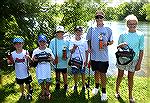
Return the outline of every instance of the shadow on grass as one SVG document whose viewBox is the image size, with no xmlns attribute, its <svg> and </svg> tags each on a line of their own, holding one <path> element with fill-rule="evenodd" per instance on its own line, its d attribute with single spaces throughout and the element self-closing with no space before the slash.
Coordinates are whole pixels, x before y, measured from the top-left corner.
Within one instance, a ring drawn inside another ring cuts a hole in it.
<svg viewBox="0 0 150 103">
<path fill-rule="evenodd" d="M 67 99 L 68 102 L 66 103 L 88 103 L 88 101 L 85 96 L 85 91 L 83 90 L 82 89 L 80 93 L 77 92 L 79 91 L 75 91 L 68 96 Z"/>
<path fill-rule="evenodd" d="M 90 103 L 102 103 L 100 99 L 100 96 L 101 98 L 99 91 L 98 94 L 94 96 L 93 96 L 90 98 L 89 99 Z M 105 103 L 107 103 L 106 101 Z"/>
<path fill-rule="evenodd" d="M 55 91 L 51 93 L 51 99 L 50 100 L 46 99 L 43 100 L 40 98 L 41 94 L 39 95 L 35 102 L 36 103 L 50 103 L 48 102 L 55 103 L 65 103 L 66 100 L 67 102 L 66 91 L 63 89 L 59 89 L 61 90 L 53 90 Z"/>
<path fill-rule="evenodd" d="M 125 103 L 125 101 L 120 97 L 118 98 L 117 98 L 120 103 Z"/>
<path fill-rule="evenodd" d="M 14 87 L 15 87 L 15 82 L 12 82 L 14 83 L 4 85 L 1 89 L 0 87 L 0 103 L 1 103 L 6 100 L 5 99 L 5 98 L 12 94 L 13 94 L 17 93 Z"/>
<path fill-rule="evenodd" d="M 24 99 L 20 97 L 18 101 L 16 102 L 19 103 L 31 103 L 32 100 L 30 100 Z"/>
<path fill-rule="evenodd" d="M 3 75 L 6 75 L 11 73 L 15 70 L 13 66 L 6 66 L 1 69 Z"/>
</svg>

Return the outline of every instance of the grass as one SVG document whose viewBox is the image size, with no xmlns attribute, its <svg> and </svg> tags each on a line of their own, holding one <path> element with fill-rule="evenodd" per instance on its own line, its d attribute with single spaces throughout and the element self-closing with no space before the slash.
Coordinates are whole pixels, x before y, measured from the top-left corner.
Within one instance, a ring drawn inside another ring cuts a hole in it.
<svg viewBox="0 0 150 103">
<path fill-rule="evenodd" d="M 3 74 L 2 77 L 2 83 L 0 86 L 0 102 L 3 103 L 29 103 L 42 103 L 40 102 L 49 103 L 47 102 L 56 103 L 101 103 L 100 98 L 100 92 L 98 95 L 94 96 L 91 94 L 91 89 L 89 92 L 90 94 L 88 99 L 88 91 L 83 92 L 82 90 L 81 92 L 81 81 L 79 81 L 79 87 L 78 92 L 74 92 L 70 89 L 73 85 L 73 80 L 72 76 L 68 76 L 69 88 L 68 92 L 66 93 L 63 89 L 63 83 L 61 83 L 62 89 L 58 90 L 60 91 L 55 91 L 55 76 L 53 72 L 52 75 L 52 84 L 50 89 L 51 89 L 52 98 L 49 102 L 49 100 L 41 101 L 39 98 L 41 90 L 40 87 L 37 82 L 35 75 L 35 69 L 31 69 L 30 73 L 31 72 L 33 79 L 32 85 L 34 89 L 33 97 L 32 101 L 23 100 L 19 100 L 20 94 L 19 90 L 19 86 L 15 83 L 15 74 L 13 68 L 7 68 Z M 147 87 L 150 87 L 150 78 L 146 77 L 135 77 L 134 80 L 134 85 L 133 94 L 136 101 L 136 103 L 150 103 L 150 88 Z M 107 78 L 107 87 L 108 101 L 103 103 L 128 103 L 128 92 L 127 79 L 125 76 L 121 84 L 120 91 L 121 89 L 121 95 L 122 99 L 118 100 L 114 97 L 115 91 L 115 86 L 116 76 L 112 76 Z M 93 88 L 94 86 L 94 80 L 93 76 L 91 76 L 90 81 L 90 87 Z"/>
</svg>

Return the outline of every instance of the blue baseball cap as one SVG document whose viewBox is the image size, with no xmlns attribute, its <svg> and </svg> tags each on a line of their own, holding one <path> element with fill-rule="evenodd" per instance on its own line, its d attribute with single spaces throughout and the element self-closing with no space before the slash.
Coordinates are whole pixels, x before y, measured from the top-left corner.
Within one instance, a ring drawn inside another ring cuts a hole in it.
<svg viewBox="0 0 150 103">
<path fill-rule="evenodd" d="M 38 37 L 38 42 L 42 41 L 47 42 L 47 39 L 45 35 L 44 34 L 40 34 Z"/>
<path fill-rule="evenodd" d="M 19 37 L 13 39 L 13 43 L 23 43 L 24 42 L 23 38 Z"/>
</svg>

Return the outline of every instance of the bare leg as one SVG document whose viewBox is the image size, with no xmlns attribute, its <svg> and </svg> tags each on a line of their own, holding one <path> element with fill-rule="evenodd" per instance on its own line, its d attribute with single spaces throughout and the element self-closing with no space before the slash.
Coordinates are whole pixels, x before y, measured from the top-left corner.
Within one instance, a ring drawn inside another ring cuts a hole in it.
<svg viewBox="0 0 150 103">
<path fill-rule="evenodd" d="M 50 84 L 49 82 L 46 82 L 46 92 L 49 92 Z"/>
<path fill-rule="evenodd" d="M 24 91 L 24 85 L 22 83 L 20 86 L 19 84 L 22 96 L 25 96 Z"/>
<path fill-rule="evenodd" d="M 41 83 L 41 88 L 42 92 L 41 90 L 43 96 L 44 94 L 45 96 L 45 87 L 44 83 Z"/>
<path fill-rule="evenodd" d="M 29 90 L 30 92 L 29 88 L 29 84 L 26 84 L 26 88 L 29 95 Z"/>
<path fill-rule="evenodd" d="M 67 73 L 62 73 L 63 77 L 64 85 L 68 84 L 67 83 Z"/>
<path fill-rule="evenodd" d="M 119 90 L 120 84 L 122 80 L 122 78 L 124 74 L 124 70 L 119 70 L 118 68 L 118 74 L 116 84 L 116 93 L 119 93 Z"/>
<path fill-rule="evenodd" d="M 128 70 L 128 82 L 129 94 L 129 99 L 132 99 L 132 94 L 133 84 L 133 80 L 134 72 L 129 72 Z"/>
<path fill-rule="evenodd" d="M 60 72 L 56 72 L 56 83 L 60 83 Z"/>
<path fill-rule="evenodd" d="M 76 86 L 77 84 L 78 78 L 78 74 L 74 74 L 74 80 Z"/>
<path fill-rule="evenodd" d="M 100 73 L 101 82 L 102 86 L 102 88 L 106 88 L 106 73 Z"/>
<path fill-rule="evenodd" d="M 50 85 L 50 83 L 48 82 L 46 82 L 46 96 L 49 100 L 51 98 L 50 89 L 49 91 Z"/>
<path fill-rule="evenodd" d="M 95 79 L 95 84 L 99 84 L 100 74 L 100 72 L 96 70 L 95 73 L 94 77 Z"/>
<path fill-rule="evenodd" d="M 85 86 L 85 74 L 82 74 L 82 86 Z"/>
</svg>

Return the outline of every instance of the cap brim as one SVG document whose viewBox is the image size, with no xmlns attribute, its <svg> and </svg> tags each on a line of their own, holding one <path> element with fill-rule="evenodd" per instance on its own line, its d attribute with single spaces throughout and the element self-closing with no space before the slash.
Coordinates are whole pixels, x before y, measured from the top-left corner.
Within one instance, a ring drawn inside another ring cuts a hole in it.
<svg viewBox="0 0 150 103">
<path fill-rule="evenodd" d="M 96 16 L 102 16 L 104 19 L 104 15 L 100 14 L 96 14 Z"/>
</svg>

